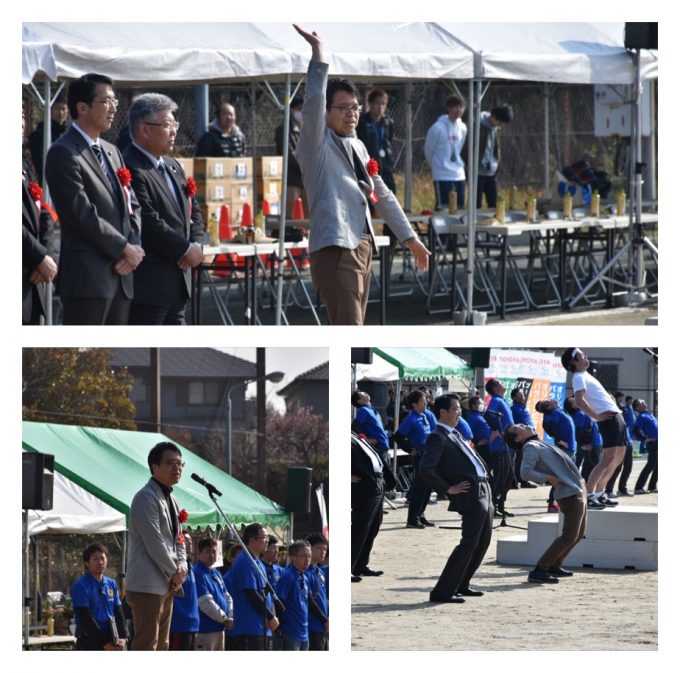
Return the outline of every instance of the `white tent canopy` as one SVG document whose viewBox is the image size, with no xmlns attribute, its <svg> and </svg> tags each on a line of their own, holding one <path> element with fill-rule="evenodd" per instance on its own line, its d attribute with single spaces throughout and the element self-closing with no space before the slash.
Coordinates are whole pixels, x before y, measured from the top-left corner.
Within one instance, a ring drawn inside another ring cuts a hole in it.
<svg viewBox="0 0 680 673">
<path fill-rule="evenodd" d="M 54 477 L 53 510 L 28 510 L 28 532 L 30 536 L 41 534 L 97 534 L 112 533 L 126 530 L 125 514 L 117 511 L 73 482 L 55 470 Z"/>
<path fill-rule="evenodd" d="M 76 78 L 90 71 L 109 75 L 117 84 L 151 82 L 166 84 L 184 82 L 214 82 L 255 78 L 277 79 L 286 74 L 305 75 L 311 50 L 289 23 L 155 23 L 152 29 L 145 23 L 107 23 L 105 31 L 99 23 L 24 23 L 22 80 L 27 85 L 41 70 L 53 81 L 59 78 Z M 459 45 L 434 24 L 420 23 L 328 23 L 319 27 L 330 61 L 330 72 L 358 78 L 398 78 L 402 79 L 467 78 L 472 76 L 472 56 L 469 50 Z"/>
<path fill-rule="evenodd" d="M 323 38 L 332 73 L 367 79 L 469 79 L 473 77 L 550 82 L 623 84 L 635 82 L 631 59 L 623 45 L 624 23 L 549 22 L 539 23 L 495 23 L 491 22 L 415 23 L 327 23 L 315 24 Z M 42 70 L 50 79 L 73 78 L 94 71 L 111 76 L 117 84 L 150 82 L 167 83 L 228 81 L 306 73 L 310 50 L 289 23 L 154 23 L 151 31 L 147 23 L 64 23 L 23 23 L 23 84 L 28 84 Z M 642 79 L 658 78 L 658 54 L 643 50 Z M 473 69 L 473 54 L 478 64 Z"/>
<path fill-rule="evenodd" d="M 371 364 L 356 364 L 356 382 L 364 380 L 382 382 L 390 382 L 399 380 L 399 372 L 398 368 L 381 357 L 377 353 L 373 353 L 373 360 Z"/>
<path fill-rule="evenodd" d="M 588 84 L 631 84 L 635 82 L 635 67 L 624 45 L 624 22 L 597 23 L 555 22 L 529 23 L 524 22 L 502 23 L 476 23 L 459 22 L 438 24 L 446 33 L 474 51 L 478 58 L 475 76 L 486 79 Z M 641 56 L 641 79 L 656 79 L 658 75 L 658 59 L 656 51 L 643 50 Z"/>
</svg>

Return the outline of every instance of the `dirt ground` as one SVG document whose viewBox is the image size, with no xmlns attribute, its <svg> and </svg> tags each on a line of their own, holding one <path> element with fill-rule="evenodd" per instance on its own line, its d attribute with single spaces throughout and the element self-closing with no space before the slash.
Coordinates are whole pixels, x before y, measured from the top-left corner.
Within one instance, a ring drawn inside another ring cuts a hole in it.
<svg viewBox="0 0 680 673">
<path fill-rule="evenodd" d="M 495 529 L 486 557 L 470 585 L 486 593 L 483 597 L 466 599 L 465 604 L 433 604 L 428 602 L 428 596 L 461 532 L 440 527 L 460 524 L 460 515 L 447 511 L 446 501 L 428 506 L 426 517 L 438 526 L 422 530 L 405 528 L 406 509 L 401 503 L 393 510 L 387 506 L 382 527 L 374 545 L 369 566 L 385 571 L 382 577 L 364 577 L 362 582 L 352 584 L 352 649 L 356 651 L 379 650 L 582 650 L 656 650 L 658 645 L 657 592 L 657 571 L 574 569 L 574 577 L 564 579 L 557 585 L 539 585 L 526 582 L 529 567 L 496 564 L 496 540 L 523 532 L 509 527 Z M 526 528 L 528 520 L 546 512 L 548 488 L 510 490 L 506 507 L 517 516 L 507 520 L 509 524 Z M 657 506 L 657 494 L 620 498 L 622 504 Z M 645 461 L 636 459 L 628 486 L 630 491 Z"/>
</svg>

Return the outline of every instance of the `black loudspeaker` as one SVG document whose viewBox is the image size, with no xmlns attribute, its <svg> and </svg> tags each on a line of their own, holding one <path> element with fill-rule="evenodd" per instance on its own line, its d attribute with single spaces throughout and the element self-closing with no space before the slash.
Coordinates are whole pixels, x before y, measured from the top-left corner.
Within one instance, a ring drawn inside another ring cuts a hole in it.
<svg viewBox="0 0 680 673">
<path fill-rule="evenodd" d="M 290 512 L 302 512 L 306 513 L 310 512 L 311 496 L 312 469 L 303 467 L 290 467 L 287 472 L 286 497 L 284 508 Z"/>
<path fill-rule="evenodd" d="M 51 510 L 53 506 L 54 464 L 54 456 L 47 454 L 22 452 L 22 509 Z"/>
<path fill-rule="evenodd" d="M 373 364 L 372 363 L 373 348 L 351 348 L 351 363 Z"/>
<path fill-rule="evenodd" d="M 472 367 L 488 368 L 490 360 L 490 348 L 473 348 L 471 354 L 471 359 L 470 363 Z"/>
<path fill-rule="evenodd" d="M 627 49 L 658 49 L 658 23 L 654 22 L 625 22 L 624 45 Z"/>
</svg>

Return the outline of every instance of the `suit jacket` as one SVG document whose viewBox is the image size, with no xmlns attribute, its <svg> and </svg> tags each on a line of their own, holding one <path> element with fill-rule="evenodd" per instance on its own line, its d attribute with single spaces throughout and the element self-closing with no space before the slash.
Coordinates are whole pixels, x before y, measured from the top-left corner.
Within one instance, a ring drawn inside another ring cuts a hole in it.
<svg viewBox="0 0 680 673">
<path fill-rule="evenodd" d="M 351 473 L 362 478 L 358 485 L 367 485 L 371 491 L 377 481 L 377 479 L 383 475 L 376 473 L 372 462 L 358 441 L 353 435 L 351 445 Z M 377 460 L 382 468 L 382 462 L 377 453 L 367 442 L 363 442 L 368 449 L 374 453 Z M 357 486 L 357 484 L 353 484 L 353 488 Z"/>
<path fill-rule="evenodd" d="M 340 139 L 326 124 L 326 84 L 329 66 L 325 62 L 311 61 L 308 69 L 305 102 L 302 109 L 303 120 L 296 155 L 301 169 L 310 211 L 309 215 L 310 223 L 309 251 L 314 252 L 329 246 L 338 246 L 355 250 L 359 245 L 368 221 L 370 232 L 373 237 L 367 194 L 372 188 L 378 197 L 376 209 L 401 242 L 415 235 L 395 196 L 387 187 L 378 174 L 372 178 L 367 174 L 366 165 L 370 157 L 363 143 L 355 137 L 350 139 L 351 146 L 358 158 L 358 169 L 365 187 L 359 185 L 353 162 Z"/>
<path fill-rule="evenodd" d="M 203 223 L 201 213 L 195 199 L 187 197 L 187 180 L 181 165 L 170 157 L 162 157 L 180 198 L 180 206 L 170 189 L 166 180 L 149 158 L 131 143 L 123 153 L 125 163 L 132 173 L 132 184 L 141 209 L 142 233 L 142 246 L 146 253 L 144 259 L 134 272 L 135 303 L 168 308 L 189 297 L 191 292 L 191 269 L 182 270 L 176 265 L 186 252 L 191 242 L 203 243 Z"/>
<path fill-rule="evenodd" d="M 49 252 L 43 240 L 38 209 L 28 190 L 26 181 L 22 179 L 22 301 L 25 310 L 32 302 L 37 302 L 39 307 L 39 313 L 45 316 L 45 298 L 44 283 L 36 285 L 27 281 L 33 270 L 44 258 Z M 24 315 L 26 321 L 30 316 Z"/>
<path fill-rule="evenodd" d="M 476 507 L 479 501 L 478 490 L 475 486 L 478 482 L 478 476 L 476 468 L 463 446 L 463 441 L 459 433 L 453 430 L 450 434 L 445 428 L 438 424 L 435 429 L 428 437 L 425 450 L 420 463 L 420 474 L 424 480 L 440 493 L 446 492 L 449 487 L 466 480 L 471 482 L 471 487 L 467 493 L 463 493 L 453 496 L 449 495 L 449 511 L 456 511 L 462 513 L 470 511 Z M 481 456 L 479 459 L 487 473 L 488 478 L 488 470 Z M 469 452 L 474 451 L 468 447 Z"/>
<path fill-rule="evenodd" d="M 151 478 L 148 483 L 135 495 L 132 501 L 129 518 L 128 555 L 126 575 L 126 586 L 129 591 L 166 595 L 169 590 L 170 577 L 181 567 L 187 568 L 185 545 L 179 542 L 173 533 L 172 518 L 178 516 L 179 508 L 174 496 L 170 496 L 176 512 L 170 512 L 166 499 L 158 483 Z"/>
<path fill-rule="evenodd" d="M 539 484 L 547 483 L 547 476 L 556 476 L 561 482 L 555 487 L 554 494 L 556 501 L 580 493 L 584 484 L 577 465 L 561 449 L 535 438 L 528 441 L 523 445 L 520 473 L 523 480 L 532 480 Z"/>
<path fill-rule="evenodd" d="M 138 244 L 140 240 L 139 206 L 133 192 L 128 187 L 130 203 L 120 185 L 113 189 L 96 157 L 83 136 L 73 127 L 51 146 L 47 156 L 45 174 L 61 227 L 61 245 L 57 285 L 62 298 L 86 298 L 109 299 L 115 296 L 120 281 L 125 297 L 133 298 L 133 275 L 120 276 L 112 270 L 127 244 Z M 124 165 L 121 154 L 115 145 L 100 139 L 101 147 L 108 160 L 114 175 Z"/>
</svg>

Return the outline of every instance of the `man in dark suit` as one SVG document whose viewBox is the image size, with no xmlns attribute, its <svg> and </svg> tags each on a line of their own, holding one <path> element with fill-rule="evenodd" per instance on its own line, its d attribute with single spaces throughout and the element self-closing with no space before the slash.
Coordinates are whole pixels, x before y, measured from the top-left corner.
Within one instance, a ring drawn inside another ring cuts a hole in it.
<svg viewBox="0 0 680 673">
<path fill-rule="evenodd" d="M 461 414 L 460 399 L 454 394 L 437 397 L 434 403 L 434 410 L 438 420 L 435 430 L 429 435 L 420 466 L 420 475 L 438 492 L 446 493 L 450 498 L 449 511 L 458 511 L 462 516 L 462 536 L 460 542 L 451 554 L 437 583 L 430 594 L 430 602 L 464 603 L 464 596 L 483 596 L 482 592 L 470 589 L 469 583 L 483 559 L 491 538 L 493 511 L 487 467 L 477 453 L 466 443 L 455 429 Z"/>
<path fill-rule="evenodd" d="M 193 196 L 189 195 L 186 176 L 179 163 L 167 155 L 173 150 L 178 127 L 174 114 L 178 105 L 168 97 L 157 93 L 148 93 L 135 97 L 128 113 L 130 131 L 133 141 L 123 152 L 124 161 L 132 173 L 132 184 L 141 208 L 142 228 L 142 243 L 146 256 L 134 273 L 135 293 L 130 312 L 130 324 L 175 325 L 184 324 L 185 308 L 191 292 L 191 270 L 202 262 L 203 223 L 200 210 Z"/>
<path fill-rule="evenodd" d="M 352 432 L 351 449 L 351 547 L 352 581 L 360 581 L 361 576 L 382 576 L 382 571 L 369 569 L 368 564 L 374 540 L 378 533 L 382 522 L 382 512 L 385 484 L 383 477 L 383 464 L 378 454 L 367 441 Z"/>
<path fill-rule="evenodd" d="M 22 324 L 39 324 L 41 316 L 46 315 L 45 296 L 45 283 L 51 283 L 57 271 L 57 265 L 49 254 L 51 231 L 46 218 L 50 220 L 48 212 L 42 213 L 38 199 L 30 193 L 28 177 L 25 173 L 22 177 Z M 22 137 L 25 130 L 25 115 L 22 109 Z"/>
<path fill-rule="evenodd" d="M 133 192 L 119 172 L 124 166 L 121 154 L 116 146 L 101 139 L 99 135 L 111 129 L 118 105 L 110 78 L 97 74 L 86 74 L 69 85 L 68 104 L 73 123 L 70 129 L 52 145 L 47 155 L 45 175 L 59 218 L 61 229 L 61 249 L 57 284 L 62 303 L 64 324 L 127 324 L 130 304 L 133 294 L 133 271 L 143 259 L 144 252 L 139 244 L 140 236 L 139 207 Z"/>
</svg>

